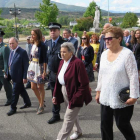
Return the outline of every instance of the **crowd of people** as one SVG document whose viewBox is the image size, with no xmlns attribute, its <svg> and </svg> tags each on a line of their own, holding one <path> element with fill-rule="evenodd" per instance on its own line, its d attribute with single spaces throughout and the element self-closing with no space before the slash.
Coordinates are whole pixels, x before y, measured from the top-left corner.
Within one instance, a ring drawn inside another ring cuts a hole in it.
<svg viewBox="0 0 140 140">
<path fill-rule="evenodd" d="M 20 94 L 23 99 L 24 105 L 20 109 L 31 107 L 31 102 L 26 89 L 31 87 L 39 103 L 36 110 L 38 115 L 44 113 L 45 101 L 45 94 L 44 83 L 48 83 L 47 89 L 51 89 L 52 97 L 52 117 L 48 121 L 48 125 L 60 121 L 60 103 L 65 102 L 66 106 L 66 110 L 62 127 L 58 134 L 56 140 L 67 140 L 73 128 L 74 133 L 69 138 L 73 140 L 79 138 L 82 134 L 82 130 L 79 124 L 78 114 L 81 108 L 84 104 L 88 105 L 92 101 L 91 90 L 89 83 L 95 81 L 94 71 L 98 71 L 98 78 L 95 101 L 101 106 L 101 130 L 102 140 L 113 140 L 113 118 L 114 116 L 118 128 L 124 136 L 126 140 L 136 140 L 134 131 L 130 122 L 133 114 L 134 105 L 139 97 L 139 86 L 140 64 L 140 28 L 135 31 L 123 30 L 119 27 L 112 26 L 110 23 L 106 23 L 104 26 L 100 36 L 94 33 L 90 38 L 85 30 L 81 38 L 80 38 L 77 33 L 72 34 L 70 29 L 64 29 L 62 37 L 60 34 L 61 25 L 58 23 L 51 23 L 47 24 L 50 31 L 50 40 L 46 40 L 39 29 L 33 29 L 30 36 L 27 37 L 27 43 L 24 51 L 18 44 L 18 40 L 14 37 L 9 39 L 9 48 L 3 41 L 4 32 L 0 30 L 0 91 L 3 85 L 6 92 L 7 101 L 6 101 L 5 106 L 11 105 L 11 108 L 7 114 L 9 117 L 17 112 L 17 105 Z M 125 87 L 129 87 L 129 98 L 123 103 L 118 97 L 119 92 Z M 25 87 L 25 83 L 27 83 Z"/>
</svg>

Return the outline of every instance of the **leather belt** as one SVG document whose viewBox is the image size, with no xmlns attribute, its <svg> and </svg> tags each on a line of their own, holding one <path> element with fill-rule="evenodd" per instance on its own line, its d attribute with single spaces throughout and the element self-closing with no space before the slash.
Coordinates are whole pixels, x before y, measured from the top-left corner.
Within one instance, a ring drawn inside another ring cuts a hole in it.
<svg viewBox="0 0 140 140">
<path fill-rule="evenodd" d="M 39 59 L 37 58 L 32 58 L 32 61 L 35 62 L 39 62 Z"/>
</svg>

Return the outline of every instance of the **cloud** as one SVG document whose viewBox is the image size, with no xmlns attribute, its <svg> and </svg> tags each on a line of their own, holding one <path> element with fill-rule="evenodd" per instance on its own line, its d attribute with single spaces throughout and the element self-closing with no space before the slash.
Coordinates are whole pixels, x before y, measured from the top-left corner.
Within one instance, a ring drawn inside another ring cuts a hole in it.
<svg viewBox="0 0 140 140">
<path fill-rule="evenodd" d="M 73 5 L 85 7 L 89 6 L 85 3 L 81 2 L 80 3 L 76 3 Z"/>
<path fill-rule="evenodd" d="M 60 4 L 60 0 L 52 0 L 55 2 L 59 2 Z"/>
<path fill-rule="evenodd" d="M 118 5 L 125 5 L 133 3 L 132 2 L 132 0 L 118 1 L 120 0 L 115 0 L 111 3 L 114 4 L 117 6 Z"/>
<path fill-rule="evenodd" d="M 114 6 L 110 7 L 110 11 L 124 12 L 134 12 L 135 13 L 139 11 L 140 7 L 128 7 L 125 5 L 121 5 L 123 6 L 119 6 L 119 10 L 118 7 Z"/>
</svg>

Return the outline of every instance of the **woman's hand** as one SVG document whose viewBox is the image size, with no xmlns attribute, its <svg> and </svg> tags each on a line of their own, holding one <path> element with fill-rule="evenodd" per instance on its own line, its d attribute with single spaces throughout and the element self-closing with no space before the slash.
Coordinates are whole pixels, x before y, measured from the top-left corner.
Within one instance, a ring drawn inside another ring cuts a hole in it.
<svg viewBox="0 0 140 140">
<path fill-rule="evenodd" d="M 135 103 L 137 100 L 138 99 L 130 98 L 125 102 L 125 104 L 130 105 L 136 104 Z"/>
<path fill-rule="evenodd" d="M 94 50 L 94 54 L 97 54 L 99 52 L 95 51 Z"/>
<path fill-rule="evenodd" d="M 57 101 L 55 97 L 52 98 L 52 103 L 55 104 L 57 104 Z"/>
<path fill-rule="evenodd" d="M 97 91 L 96 94 L 95 99 L 98 104 L 100 104 L 99 100 L 100 96 L 100 91 Z"/>
<path fill-rule="evenodd" d="M 44 73 L 43 71 L 42 78 L 45 79 L 46 75 L 47 75 L 45 71 Z"/>
</svg>

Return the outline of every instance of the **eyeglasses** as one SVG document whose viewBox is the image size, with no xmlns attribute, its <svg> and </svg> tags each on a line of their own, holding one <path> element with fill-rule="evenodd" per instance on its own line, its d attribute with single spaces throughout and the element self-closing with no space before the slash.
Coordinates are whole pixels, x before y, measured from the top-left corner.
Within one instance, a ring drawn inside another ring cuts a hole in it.
<svg viewBox="0 0 140 140">
<path fill-rule="evenodd" d="M 107 38 L 103 38 L 104 41 L 109 40 L 107 41 L 111 41 L 113 38 L 117 38 L 115 37 L 109 37 Z"/>
<path fill-rule="evenodd" d="M 86 40 L 86 38 L 81 38 L 82 40 Z"/>
</svg>

